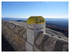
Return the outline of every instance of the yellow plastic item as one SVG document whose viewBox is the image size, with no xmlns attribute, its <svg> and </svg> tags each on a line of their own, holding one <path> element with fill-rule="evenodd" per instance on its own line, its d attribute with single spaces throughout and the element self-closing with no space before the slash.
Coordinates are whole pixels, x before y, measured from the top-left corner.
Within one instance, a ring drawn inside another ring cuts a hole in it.
<svg viewBox="0 0 70 53">
<path fill-rule="evenodd" d="M 45 19 L 41 16 L 32 16 L 28 18 L 27 23 L 30 24 L 41 24 L 45 23 Z"/>
</svg>

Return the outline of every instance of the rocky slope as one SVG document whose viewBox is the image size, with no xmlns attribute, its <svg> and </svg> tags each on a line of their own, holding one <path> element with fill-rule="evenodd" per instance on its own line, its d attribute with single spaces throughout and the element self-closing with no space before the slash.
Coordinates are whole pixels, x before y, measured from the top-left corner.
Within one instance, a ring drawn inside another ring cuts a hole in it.
<svg viewBox="0 0 70 53">
<path fill-rule="evenodd" d="M 68 51 L 68 39 L 69 38 L 65 37 L 65 35 L 59 32 L 52 30 L 48 28 L 44 29 L 46 30 L 46 33 L 44 34 L 40 32 L 35 38 L 34 41 L 34 45 L 33 45 L 27 41 L 26 28 L 25 23 L 24 22 L 10 21 L 2 21 L 2 33 L 3 35 L 11 45 L 16 51 L 27 51 L 26 44 L 27 42 L 29 44 L 29 48 L 32 47 L 33 47 L 33 51 Z"/>
</svg>

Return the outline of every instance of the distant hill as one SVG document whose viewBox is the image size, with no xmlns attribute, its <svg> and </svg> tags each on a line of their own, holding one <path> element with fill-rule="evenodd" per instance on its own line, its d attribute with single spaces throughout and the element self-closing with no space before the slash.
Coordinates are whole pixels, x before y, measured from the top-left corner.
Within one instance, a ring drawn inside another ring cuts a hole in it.
<svg viewBox="0 0 70 53">
<path fill-rule="evenodd" d="M 8 21 L 13 20 L 24 21 L 22 20 L 26 21 L 28 19 L 26 18 L 15 18 L 3 17 L 2 20 L 8 20 Z"/>
</svg>

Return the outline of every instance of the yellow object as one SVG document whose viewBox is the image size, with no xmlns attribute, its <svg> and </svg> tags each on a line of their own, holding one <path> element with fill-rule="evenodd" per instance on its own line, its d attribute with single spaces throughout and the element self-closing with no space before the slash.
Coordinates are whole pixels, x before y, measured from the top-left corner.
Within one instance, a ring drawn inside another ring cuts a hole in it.
<svg viewBox="0 0 70 53">
<path fill-rule="evenodd" d="M 45 19 L 41 16 L 32 16 L 28 18 L 27 23 L 30 24 L 40 24 L 45 23 Z"/>
</svg>

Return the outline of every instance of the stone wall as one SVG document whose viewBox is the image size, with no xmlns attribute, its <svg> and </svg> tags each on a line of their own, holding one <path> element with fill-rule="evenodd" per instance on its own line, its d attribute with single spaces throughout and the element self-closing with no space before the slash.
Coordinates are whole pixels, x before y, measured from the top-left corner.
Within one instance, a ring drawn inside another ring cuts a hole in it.
<svg viewBox="0 0 70 53">
<path fill-rule="evenodd" d="M 37 48 L 42 51 L 67 51 L 68 49 L 68 42 L 65 40 L 60 39 L 62 38 L 57 38 L 53 36 L 49 36 L 48 34 L 43 34 L 39 33 L 37 37 L 35 39 L 35 43 L 34 43 Z"/>
<path fill-rule="evenodd" d="M 26 51 L 26 47 L 24 46 L 26 46 L 25 41 L 26 43 L 26 29 L 23 27 L 21 27 L 17 25 L 3 21 L 2 24 L 2 32 L 4 36 L 15 50 L 17 50 L 22 51 L 22 50 Z"/>
<path fill-rule="evenodd" d="M 13 24 L 15 23 L 10 23 L 6 21 L 2 21 L 2 33 L 3 35 L 11 45 L 16 51 L 27 51 L 27 49 L 30 49 L 30 52 L 32 50 L 31 47 L 33 47 L 33 51 L 67 51 L 68 49 L 68 40 L 63 40 L 62 38 L 58 38 L 53 36 L 49 36 L 48 34 L 39 33 L 35 38 L 34 41 L 34 45 L 33 45 L 27 41 L 27 37 L 26 30 L 24 27 L 17 25 Z M 26 43 L 28 45 L 26 48 Z"/>
</svg>

